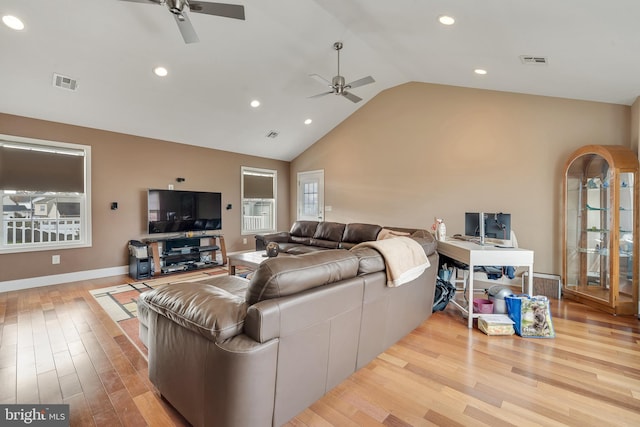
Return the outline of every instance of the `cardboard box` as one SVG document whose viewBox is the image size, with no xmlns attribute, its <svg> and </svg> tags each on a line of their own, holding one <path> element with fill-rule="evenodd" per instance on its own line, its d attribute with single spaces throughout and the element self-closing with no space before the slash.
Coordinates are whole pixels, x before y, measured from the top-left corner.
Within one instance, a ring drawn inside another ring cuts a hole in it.
<svg viewBox="0 0 640 427">
<path fill-rule="evenodd" d="M 478 317 L 478 328 L 486 334 L 489 335 L 513 335 L 515 331 L 513 327 L 514 322 L 510 319 L 508 315 L 502 314 L 483 314 Z"/>
</svg>

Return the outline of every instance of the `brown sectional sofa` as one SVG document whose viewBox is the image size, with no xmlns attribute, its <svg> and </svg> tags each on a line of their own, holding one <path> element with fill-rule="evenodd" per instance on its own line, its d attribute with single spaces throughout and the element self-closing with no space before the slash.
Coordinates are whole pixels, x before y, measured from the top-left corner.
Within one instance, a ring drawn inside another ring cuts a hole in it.
<svg viewBox="0 0 640 427">
<path fill-rule="evenodd" d="M 205 281 L 168 285 L 143 293 L 139 300 L 140 336 L 149 349 L 149 376 L 162 395 L 194 426 L 279 426 L 286 422 L 418 326 L 431 315 L 438 258 L 431 233 L 415 230 L 413 239 L 422 245 L 431 265 L 421 276 L 399 287 L 388 287 L 383 258 L 376 250 L 368 247 L 316 250 L 311 247 L 310 253 L 266 259 L 254 273 L 250 281 L 236 276 L 217 276 Z M 339 244 L 351 243 L 341 238 Z"/>
<path fill-rule="evenodd" d="M 374 241 L 383 230 L 387 231 L 391 230 L 409 235 L 418 233 L 424 238 L 429 233 L 424 230 L 410 229 L 394 227 L 383 227 L 378 225 L 357 223 L 351 223 L 347 224 L 334 222 L 306 221 L 295 221 L 289 232 L 281 232 L 263 235 L 256 235 L 256 250 L 264 250 L 269 242 L 277 242 L 281 252 L 292 254 L 298 254 L 327 249 L 349 249 L 357 244 L 368 241 Z"/>
</svg>

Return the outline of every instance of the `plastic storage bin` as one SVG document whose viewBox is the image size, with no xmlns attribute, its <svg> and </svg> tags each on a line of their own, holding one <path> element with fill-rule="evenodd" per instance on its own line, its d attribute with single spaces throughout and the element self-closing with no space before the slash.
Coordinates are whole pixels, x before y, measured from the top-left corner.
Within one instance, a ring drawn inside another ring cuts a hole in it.
<svg viewBox="0 0 640 427">
<path fill-rule="evenodd" d="M 489 314 L 493 313 L 493 304 L 490 300 L 486 299 L 481 299 L 477 298 L 479 299 L 474 299 L 473 302 L 474 312 L 478 313 Z"/>
</svg>

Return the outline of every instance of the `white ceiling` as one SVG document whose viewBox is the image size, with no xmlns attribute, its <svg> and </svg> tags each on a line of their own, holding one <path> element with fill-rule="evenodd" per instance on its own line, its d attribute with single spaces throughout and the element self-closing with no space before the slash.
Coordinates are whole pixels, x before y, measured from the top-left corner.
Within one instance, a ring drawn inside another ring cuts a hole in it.
<svg viewBox="0 0 640 427">
<path fill-rule="evenodd" d="M 382 90 L 410 81 L 434 83 L 631 105 L 640 93 L 640 0 L 244 0 L 246 21 L 193 13 L 188 14 L 201 42 L 185 45 L 170 11 L 162 6 L 115 0 L 1 0 L 0 15 L 11 14 L 20 17 L 27 28 L 16 32 L 0 24 L 0 112 L 107 130 L 283 160 L 293 159 Z M 349 82 L 372 74 L 377 83 L 352 90 L 364 100 L 358 104 L 333 95 L 311 100 L 307 97 L 328 90 L 307 75 L 316 73 L 330 80 L 336 73 L 335 41 L 342 41 L 341 73 Z M 51 86 L 54 71 L 78 80 L 79 88 L 75 93 Z M 522 65 L 519 55 L 547 56 L 549 65 Z M 436 21 L 444 13 L 456 17 L 456 25 L 447 28 Z M 151 73 L 157 64 L 169 68 L 169 76 L 160 79 Z M 476 68 L 485 68 L 489 74 L 480 77 L 472 72 Z M 263 105 L 253 110 L 248 102 L 258 98 Z M 276 139 L 265 138 L 272 129 L 280 133 Z M 307 118 L 314 119 L 310 126 L 302 123 Z"/>
</svg>

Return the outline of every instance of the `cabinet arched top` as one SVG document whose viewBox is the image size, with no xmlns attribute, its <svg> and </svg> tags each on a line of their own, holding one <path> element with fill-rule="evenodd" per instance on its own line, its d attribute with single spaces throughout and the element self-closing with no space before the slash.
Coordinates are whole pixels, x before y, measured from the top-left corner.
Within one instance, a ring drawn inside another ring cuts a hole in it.
<svg viewBox="0 0 640 427">
<path fill-rule="evenodd" d="M 567 171 L 571 164 L 577 159 L 585 155 L 591 154 L 600 156 L 606 160 L 610 167 L 631 172 L 638 172 L 639 164 L 637 154 L 628 147 L 620 145 L 588 145 L 580 148 L 573 152 L 569 157 L 564 169 Z"/>
</svg>

